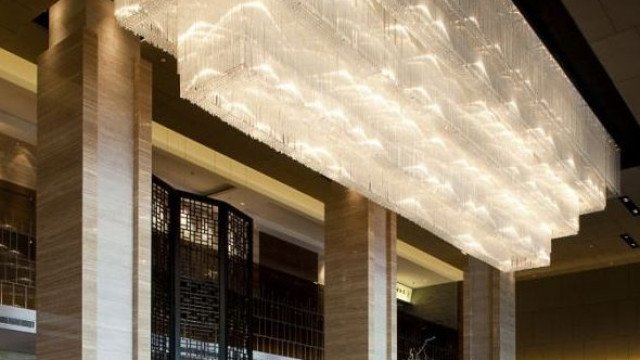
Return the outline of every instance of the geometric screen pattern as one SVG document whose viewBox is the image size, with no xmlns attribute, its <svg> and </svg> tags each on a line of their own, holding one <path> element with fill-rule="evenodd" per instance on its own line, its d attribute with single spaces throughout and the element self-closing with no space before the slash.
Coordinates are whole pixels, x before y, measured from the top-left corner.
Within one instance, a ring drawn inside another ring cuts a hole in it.
<svg viewBox="0 0 640 360">
<path fill-rule="evenodd" d="M 176 190 L 154 177 L 153 192 L 153 235 L 152 322 L 152 359 L 219 359 L 252 360 L 252 326 L 252 220 L 228 204 L 205 197 Z"/>
</svg>

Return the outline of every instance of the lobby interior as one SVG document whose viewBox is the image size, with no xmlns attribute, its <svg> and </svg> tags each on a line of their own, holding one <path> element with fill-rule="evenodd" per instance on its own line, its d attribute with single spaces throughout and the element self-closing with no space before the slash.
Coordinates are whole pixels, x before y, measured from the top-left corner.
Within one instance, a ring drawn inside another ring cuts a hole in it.
<svg viewBox="0 0 640 360">
<path fill-rule="evenodd" d="M 578 234 L 552 237 L 549 265 L 513 261 L 507 266 L 492 260 L 517 247 L 504 246 L 494 254 L 483 254 L 452 240 L 442 228 L 468 226 L 466 217 L 422 223 L 413 218 L 412 208 L 378 196 L 375 180 L 363 185 L 319 170 L 297 153 L 265 143 L 255 132 L 211 112 L 210 103 L 189 95 L 180 74 L 189 72 L 185 57 L 172 55 L 177 50 L 141 35 L 147 28 L 133 32 L 118 8 L 139 0 L 0 0 L 0 360 L 63 359 L 405 360 L 578 359 L 640 360 L 640 61 L 640 2 L 633 0 L 513 0 L 516 15 L 524 17 L 546 48 L 528 51 L 548 51 L 609 136 L 619 159 L 606 166 L 620 182 L 599 190 L 607 207 L 580 215 Z M 424 3 L 431 7 L 473 8 L 471 0 L 372 0 L 363 2 L 391 17 L 393 4 Z M 277 0 L 245 1 L 224 0 L 224 4 L 290 4 L 301 17 L 305 2 Z M 180 5 L 215 6 L 201 0 L 177 0 Z M 474 0 L 499 7 L 512 0 Z M 591 148 L 571 154 L 589 160 Z M 316 0 L 308 3 L 333 4 L 341 1 Z M 157 5 L 175 0 L 144 0 Z M 550 197 L 562 192 L 550 185 Z M 277 141 L 285 142 L 287 126 Z M 450 137 L 464 136 L 447 128 Z M 458 173 L 450 173 L 455 188 Z"/>
</svg>

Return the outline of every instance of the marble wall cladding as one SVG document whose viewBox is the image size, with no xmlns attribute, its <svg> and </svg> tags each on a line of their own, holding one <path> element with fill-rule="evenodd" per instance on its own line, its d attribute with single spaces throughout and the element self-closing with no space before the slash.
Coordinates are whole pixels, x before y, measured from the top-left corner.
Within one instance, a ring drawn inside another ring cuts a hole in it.
<svg viewBox="0 0 640 360">
<path fill-rule="evenodd" d="M 107 0 L 62 0 L 51 8 L 51 47 L 39 59 L 38 86 L 38 210 L 37 306 L 39 326 L 37 350 L 38 359 L 149 359 L 150 235 L 150 116 L 151 72 L 149 66 L 140 62 L 139 40 L 119 28 L 113 17 L 112 3 Z"/>
<path fill-rule="evenodd" d="M 396 219 L 395 215 L 358 194 L 334 185 L 331 197 L 325 204 L 325 360 L 396 360 L 396 307 L 395 294 L 396 272 Z"/>
<path fill-rule="evenodd" d="M 134 228 L 133 257 L 133 360 L 142 360 L 149 359 L 151 338 L 151 241 L 151 205 L 152 149 L 151 133 L 152 119 L 151 105 L 152 101 L 152 65 L 144 60 L 134 65 L 136 70 L 135 92 L 137 99 L 136 104 L 136 124 L 134 128 L 134 177 L 133 224 Z"/>
<path fill-rule="evenodd" d="M 483 262 L 470 256 L 468 266 L 464 273 L 462 321 L 463 330 L 463 360 L 485 359 L 489 360 L 512 360 L 516 359 L 515 344 L 515 281 L 513 273 L 503 273 Z"/>
<path fill-rule="evenodd" d="M 516 315 L 515 280 L 514 273 L 508 273 L 497 271 L 493 271 L 493 289 L 492 293 L 493 297 L 492 301 L 493 315 L 493 342 L 492 346 L 494 359 L 505 360 L 516 359 Z"/>
<path fill-rule="evenodd" d="M 87 304 L 96 297 L 94 276 L 82 277 L 89 265 L 95 268 L 95 238 L 89 238 L 90 231 L 84 231 L 83 225 L 95 228 L 89 221 L 95 222 L 95 214 L 90 214 L 83 209 L 83 93 L 81 77 L 84 44 L 78 40 L 64 48 L 52 48 L 42 55 L 39 62 L 39 126 L 38 181 L 40 185 L 37 197 L 38 235 L 38 259 L 36 265 L 37 281 L 37 297 L 36 304 L 39 326 L 37 351 L 41 359 L 83 359 L 84 348 L 88 353 L 89 343 L 95 343 L 95 304 Z M 85 304 L 89 311 L 84 312 Z"/>
</svg>

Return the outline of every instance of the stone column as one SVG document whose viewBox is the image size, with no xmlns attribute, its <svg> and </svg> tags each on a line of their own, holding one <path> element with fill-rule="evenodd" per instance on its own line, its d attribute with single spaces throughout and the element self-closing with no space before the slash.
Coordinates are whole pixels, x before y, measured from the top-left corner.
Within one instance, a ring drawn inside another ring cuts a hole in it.
<svg viewBox="0 0 640 360">
<path fill-rule="evenodd" d="M 318 273 L 317 280 L 318 284 L 325 286 L 325 267 L 324 252 L 324 248 L 320 254 L 318 254 Z"/>
<path fill-rule="evenodd" d="M 38 319 L 37 356 L 38 360 L 113 359 L 150 359 L 150 282 L 151 106 L 151 67 L 141 60 L 139 40 L 118 27 L 113 16 L 113 3 L 109 0 L 61 0 L 50 9 L 50 47 L 40 58 L 38 66 L 38 184 L 37 305 Z"/>
<path fill-rule="evenodd" d="M 486 359 L 491 360 L 512 360 L 516 359 L 515 342 L 515 281 L 513 273 L 504 273 L 470 256 L 468 266 L 464 274 L 463 295 L 463 355 L 464 360 Z"/>
<path fill-rule="evenodd" d="M 333 185 L 332 194 L 325 204 L 325 282 L 325 360 L 393 360 L 397 359 L 396 302 L 395 296 L 396 276 L 396 215 L 355 192 Z"/>
</svg>

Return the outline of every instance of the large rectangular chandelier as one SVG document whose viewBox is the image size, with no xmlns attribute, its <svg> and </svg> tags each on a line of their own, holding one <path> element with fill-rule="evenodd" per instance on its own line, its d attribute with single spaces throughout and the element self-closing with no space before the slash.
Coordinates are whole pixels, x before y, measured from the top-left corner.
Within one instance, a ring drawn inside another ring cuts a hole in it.
<svg viewBox="0 0 640 360">
<path fill-rule="evenodd" d="M 116 16 L 121 24 L 177 58 L 182 96 L 252 137 L 293 158 L 320 173 L 415 222 L 465 252 L 506 272 L 550 265 L 551 239 L 578 233 L 579 215 L 604 209 L 608 192 L 619 191 L 619 153 L 611 138 L 510 0 L 116 0 Z"/>
</svg>

